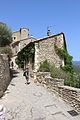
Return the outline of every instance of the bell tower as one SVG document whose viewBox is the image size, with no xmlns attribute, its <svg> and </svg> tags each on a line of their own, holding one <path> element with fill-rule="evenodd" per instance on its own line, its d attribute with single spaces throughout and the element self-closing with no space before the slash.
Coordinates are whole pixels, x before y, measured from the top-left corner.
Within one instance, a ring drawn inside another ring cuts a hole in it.
<svg viewBox="0 0 80 120">
<path fill-rule="evenodd" d="M 51 36 L 51 32 L 50 27 L 47 27 L 47 36 Z"/>
</svg>

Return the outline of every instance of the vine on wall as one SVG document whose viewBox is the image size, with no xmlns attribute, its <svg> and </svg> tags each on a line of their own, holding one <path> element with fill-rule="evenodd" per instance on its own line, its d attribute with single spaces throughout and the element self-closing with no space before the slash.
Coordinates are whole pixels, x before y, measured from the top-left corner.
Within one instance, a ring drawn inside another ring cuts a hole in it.
<svg viewBox="0 0 80 120">
<path fill-rule="evenodd" d="M 65 48 L 63 49 L 57 47 L 57 45 L 55 45 L 55 50 L 57 54 L 58 54 L 61 59 L 64 59 L 65 65 L 64 67 L 61 66 L 62 69 L 71 73 L 73 72 L 72 61 L 73 57 L 69 55 L 66 49 Z"/>
<path fill-rule="evenodd" d="M 34 50 L 34 45 L 35 44 L 31 43 L 26 47 L 24 48 L 17 54 L 16 63 L 20 68 L 24 68 L 24 62 L 28 62 L 29 58 L 32 57 L 33 57 L 34 53 L 35 48 Z"/>
</svg>

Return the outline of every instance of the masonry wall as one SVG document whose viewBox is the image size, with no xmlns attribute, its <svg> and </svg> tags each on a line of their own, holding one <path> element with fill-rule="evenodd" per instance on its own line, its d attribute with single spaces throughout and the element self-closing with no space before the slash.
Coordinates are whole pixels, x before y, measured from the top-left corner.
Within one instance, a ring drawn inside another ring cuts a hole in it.
<svg viewBox="0 0 80 120">
<path fill-rule="evenodd" d="M 20 31 L 16 31 L 18 32 L 15 32 L 12 34 L 13 42 L 19 41 L 20 39 Z"/>
<path fill-rule="evenodd" d="M 6 55 L 0 55 L 0 98 L 2 96 L 4 92 L 7 88 L 10 82 L 10 71 L 9 66 L 8 59 Z"/>
<path fill-rule="evenodd" d="M 44 73 L 46 72 L 42 73 L 44 72 L 38 72 L 36 75 L 36 77 L 37 81 L 43 85 L 43 86 L 47 85 L 45 86 L 50 89 L 50 90 L 59 94 L 59 96 L 63 98 L 63 100 L 70 104 L 76 111 L 80 113 L 80 89 L 74 88 L 75 87 L 64 86 L 64 80 L 62 79 L 52 78 L 50 77 L 50 73 Z"/>
<path fill-rule="evenodd" d="M 29 34 L 28 36 L 29 32 L 27 28 L 21 28 L 19 31 L 15 32 L 14 31 L 12 35 L 13 41 L 13 42 L 20 41 L 20 40 L 28 38 Z"/>
<path fill-rule="evenodd" d="M 31 42 L 37 41 L 35 40 L 37 39 L 30 37 L 25 39 L 24 39 L 20 41 L 20 49 L 24 49 L 23 48 L 27 46 L 25 45 L 27 45 Z"/>
<path fill-rule="evenodd" d="M 63 48 L 64 41 L 63 36 L 63 34 L 61 34 L 55 37 L 54 36 L 52 37 L 48 37 L 45 39 L 39 41 L 35 43 L 35 69 L 38 69 L 40 65 L 40 63 L 46 60 L 47 60 L 51 63 L 54 63 L 56 67 L 60 67 L 60 65 L 64 65 L 64 60 L 60 59 L 60 57 L 56 54 L 54 46 L 56 44 L 59 48 Z"/>
<path fill-rule="evenodd" d="M 36 41 L 36 39 L 31 37 L 30 37 L 28 38 L 27 38 L 15 43 L 12 45 L 11 46 L 13 54 L 13 56 L 17 55 L 18 52 L 31 42 Z"/>
</svg>

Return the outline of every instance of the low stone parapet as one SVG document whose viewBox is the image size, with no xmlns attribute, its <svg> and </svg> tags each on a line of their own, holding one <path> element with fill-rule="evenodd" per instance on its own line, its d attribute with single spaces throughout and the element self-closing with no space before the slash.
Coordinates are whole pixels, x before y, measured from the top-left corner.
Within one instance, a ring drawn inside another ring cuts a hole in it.
<svg viewBox="0 0 80 120">
<path fill-rule="evenodd" d="M 50 78 L 50 73 L 48 72 L 37 72 L 36 74 L 36 78 L 39 83 L 44 83 L 46 79 L 46 78 Z"/>
<path fill-rule="evenodd" d="M 50 85 L 51 87 L 54 86 L 63 86 L 64 84 L 64 79 L 53 78 L 50 76 L 50 72 L 37 72 L 36 74 L 36 78 L 39 83 L 43 83 L 47 85 Z"/>
<path fill-rule="evenodd" d="M 71 106 L 75 108 L 79 113 L 80 111 L 80 89 L 75 88 L 67 86 L 59 86 L 58 88 L 58 92 L 61 97 L 67 102 L 70 104 L 71 104 Z"/>
<path fill-rule="evenodd" d="M 72 87 L 66 86 L 64 86 L 64 79 L 52 78 L 50 77 L 50 73 L 48 73 L 42 72 L 44 73 L 40 72 L 38 73 L 37 74 L 37 81 L 40 83 L 44 85 L 44 84 L 53 91 L 57 92 L 59 95 L 61 97 L 73 107 L 76 108 L 74 109 L 80 113 L 80 89 Z"/>
</svg>

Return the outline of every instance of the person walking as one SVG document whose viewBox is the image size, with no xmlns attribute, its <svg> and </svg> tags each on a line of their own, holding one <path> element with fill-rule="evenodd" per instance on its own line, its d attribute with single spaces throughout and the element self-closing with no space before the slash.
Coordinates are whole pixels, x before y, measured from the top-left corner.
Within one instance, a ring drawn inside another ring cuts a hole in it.
<svg viewBox="0 0 80 120">
<path fill-rule="evenodd" d="M 30 84 L 29 77 L 29 67 L 28 67 L 26 68 L 25 69 L 23 75 L 23 77 L 24 75 L 27 81 L 27 84 Z"/>
</svg>

